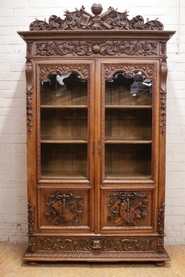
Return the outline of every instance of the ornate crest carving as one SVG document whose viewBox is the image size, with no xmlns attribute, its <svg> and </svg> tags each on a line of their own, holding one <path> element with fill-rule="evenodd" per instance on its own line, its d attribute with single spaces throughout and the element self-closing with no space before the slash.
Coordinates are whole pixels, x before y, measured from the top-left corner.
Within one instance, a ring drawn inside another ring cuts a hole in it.
<svg viewBox="0 0 185 277">
<path fill-rule="evenodd" d="M 134 238 L 113 239 L 101 238 L 102 239 L 92 238 L 76 239 L 66 238 L 60 239 L 62 238 L 41 238 L 43 239 L 39 239 L 41 246 L 40 245 L 40 250 L 44 250 L 65 251 L 99 251 L 97 250 L 106 251 L 146 251 L 153 250 L 154 248 L 152 239 L 147 239 L 140 238 L 142 239 Z"/>
<path fill-rule="evenodd" d="M 145 194 L 141 194 L 134 192 L 114 192 L 116 193 L 111 193 L 107 194 L 107 197 L 110 197 L 110 203 L 108 206 L 110 212 L 108 216 L 108 220 L 110 220 L 114 222 L 114 224 L 119 225 L 127 225 L 131 226 L 136 225 L 138 220 L 141 220 L 146 218 L 148 214 L 146 211 L 146 207 L 148 203 L 148 199 L 146 195 Z"/>
<path fill-rule="evenodd" d="M 26 67 L 25 71 L 26 75 L 26 87 L 27 105 L 27 128 L 28 132 L 30 132 L 32 131 L 33 123 L 33 115 L 32 110 L 33 112 L 32 101 L 32 96 L 33 90 L 32 83 L 33 73 L 33 69 L 31 60 L 28 59 L 26 63 Z"/>
<path fill-rule="evenodd" d="M 163 24 L 159 21 L 157 19 L 149 21 L 148 19 L 145 24 L 144 19 L 140 14 L 136 16 L 131 19 L 128 19 L 128 11 L 119 12 L 115 9 L 113 7 L 109 7 L 107 11 L 101 14 L 103 9 L 101 4 L 93 4 L 91 8 L 93 15 L 85 11 L 84 5 L 80 10 L 76 9 L 76 11 L 72 12 L 66 11 L 64 14 L 65 18 L 61 19 L 60 17 L 55 15 L 51 15 L 48 22 L 36 19 L 35 21 L 30 24 L 30 31 L 38 30 L 36 31 L 43 30 L 109 30 L 113 29 L 120 30 L 163 30 Z"/>
<path fill-rule="evenodd" d="M 66 194 L 67 193 L 62 193 L 58 191 L 54 194 L 50 195 L 47 196 L 48 200 L 46 203 L 47 206 L 49 206 L 49 212 L 45 212 L 45 215 L 48 220 L 49 224 L 58 226 L 61 225 L 74 225 L 78 223 L 80 217 L 84 216 L 83 215 L 83 197 L 81 196 L 76 195 L 70 192 Z"/>
<path fill-rule="evenodd" d="M 57 55 L 62 56 L 71 55 L 76 56 L 74 55 L 81 56 L 90 56 L 94 54 L 98 54 L 102 56 L 106 56 L 107 55 L 112 56 L 116 55 L 123 56 L 123 55 L 128 56 L 136 55 L 137 56 L 156 56 L 158 53 L 157 47 L 158 43 L 153 41 L 154 42 L 140 41 L 131 41 L 133 42 L 127 41 L 105 41 L 100 40 L 96 41 L 57 41 L 41 42 L 35 43 L 36 47 L 36 56 L 55 56 Z"/>
</svg>

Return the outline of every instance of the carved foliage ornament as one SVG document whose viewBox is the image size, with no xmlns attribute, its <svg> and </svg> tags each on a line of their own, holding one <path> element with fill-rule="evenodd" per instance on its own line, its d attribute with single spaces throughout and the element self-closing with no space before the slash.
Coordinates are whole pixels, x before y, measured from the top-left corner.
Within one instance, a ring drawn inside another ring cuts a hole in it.
<svg viewBox="0 0 185 277">
<path fill-rule="evenodd" d="M 110 55 L 108 56 L 121 55 L 130 56 L 134 55 L 139 56 L 155 56 L 158 54 L 157 49 L 157 43 L 153 41 L 152 42 L 142 41 L 131 41 L 133 42 L 127 41 L 69 41 L 59 42 L 52 41 L 48 42 L 40 42 L 36 43 L 36 56 L 53 56 L 57 55 L 62 56 L 70 55 L 85 56 L 83 55 L 90 56 L 96 54 L 103 56 Z"/>
<path fill-rule="evenodd" d="M 48 200 L 46 204 L 49 208 L 49 212 L 45 212 L 45 215 L 50 225 L 60 226 L 61 225 L 74 225 L 78 223 L 80 217 L 84 216 L 83 215 L 83 197 L 78 195 L 76 195 L 71 192 L 62 194 L 61 192 L 57 191 L 56 193 L 47 196 Z"/>
<path fill-rule="evenodd" d="M 113 223 L 119 226 L 123 225 L 127 225 L 131 226 L 136 225 L 138 220 L 142 220 L 146 218 L 148 214 L 146 211 L 146 207 L 148 203 L 148 199 L 146 195 L 144 194 L 140 194 L 133 192 L 114 192 L 116 193 L 111 193 L 107 194 L 107 197 L 110 197 L 110 202 L 108 206 L 109 210 L 108 220 L 115 222 Z"/>
<path fill-rule="evenodd" d="M 137 15 L 130 20 L 128 17 L 128 11 L 126 10 L 123 12 L 119 12 L 115 9 L 113 7 L 109 7 L 107 11 L 101 14 L 103 9 L 101 4 L 94 4 L 91 8 L 93 15 L 85 11 L 84 5 L 80 10 L 76 9 L 76 11 L 72 12 L 66 11 L 64 14 L 65 18 L 63 19 L 55 15 L 51 15 L 48 22 L 37 19 L 30 24 L 30 31 L 51 30 L 109 30 L 113 29 L 120 30 L 163 30 L 163 24 L 159 21 L 157 19 L 149 21 L 148 18 L 146 23 L 141 15 Z"/>
<path fill-rule="evenodd" d="M 41 246 L 41 250 L 45 250 L 64 251 L 99 251 L 97 250 L 106 251 L 146 251 L 153 250 L 154 248 L 153 244 L 153 240 L 149 239 L 140 239 L 136 238 L 130 239 L 105 239 L 89 238 L 79 239 L 63 238 L 65 239 L 57 238 L 43 238 L 45 239 L 40 239 Z"/>
<path fill-rule="evenodd" d="M 112 78 L 113 74 L 118 71 L 122 71 L 126 73 L 129 76 L 133 74 L 133 72 L 139 71 L 143 72 L 146 77 L 150 79 L 152 79 L 153 75 L 153 66 L 151 65 L 146 65 L 124 64 L 104 64 L 104 69 L 103 67 L 105 74 L 104 72 L 106 80 L 107 79 Z"/>
<path fill-rule="evenodd" d="M 69 65 L 60 66 L 54 65 L 48 65 L 40 66 L 40 77 L 43 81 L 48 79 L 48 75 L 52 73 L 54 73 L 64 76 L 62 75 L 66 75 L 71 72 L 74 71 L 78 72 L 83 79 L 87 79 L 89 74 L 89 67 L 86 65 L 71 64 Z"/>
</svg>

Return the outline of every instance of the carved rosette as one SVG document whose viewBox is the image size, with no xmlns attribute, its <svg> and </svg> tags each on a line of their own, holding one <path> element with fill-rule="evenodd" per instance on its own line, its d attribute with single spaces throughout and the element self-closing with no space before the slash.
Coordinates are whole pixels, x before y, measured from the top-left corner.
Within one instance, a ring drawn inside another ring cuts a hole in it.
<svg viewBox="0 0 185 277">
<path fill-rule="evenodd" d="M 83 217 L 83 197 L 78 195 L 73 194 L 72 192 L 66 193 L 62 193 L 58 190 L 57 192 L 51 195 L 47 195 L 48 200 L 47 200 L 46 204 L 49 208 L 49 212 L 45 212 L 45 216 L 47 219 L 50 225 L 60 226 L 61 225 L 76 225 L 79 221 L 79 217 Z"/>
<path fill-rule="evenodd" d="M 112 239 L 103 238 L 99 239 L 95 238 L 74 239 L 68 238 L 41 238 L 43 239 L 39 239 L 40 243 L 40 250 L 55 251 L 59 252 L 66 251 L 121 251 L 126 251 L 124 252 L 133 251 L 145 251 L 154 250 L 153 240 L 151 239 L 146 238 L 146 239 L 141 238 L 141 239 L 136 238 Z"/>
<path fill-rule="evenodd" d="M 58 65 L 49 65 L 39 66 L 40 70 L 40 77 L 43 81 L 48 79 L 49 74 L 53 73 L 61 75 L 66 75 L 71 72 L 73 72 L 75 71 L 79 73 L 82 79 L 87 79 L 89 76 L 89 66 L 80 64 L 71 64 L 70 62 L 70 65 L 56 66 Z"/>
<path fill-rule="evenodd" d="M 165 210 L 165 204 L 166 203 L 162 202 L 159 207 L 158 214 L 158 233 L 160 234 L 164 234 L 164 226 Z"/>
<path fill-rule="evenodd" d="M 150 42 L 146 41 L 131 41 L 133 42 L 127 41 L 105 41 L 100 40 L 96 41 L 63 41 L 59 42 L 54 41 L 44 42 L 37 42 L 35 50 L 36 51 L 35 56 L 65 56 L 69 55 L 78 56 L 92 56 L 93 54 L 97 54 L 101 56 L 112 56 L 116 55 L 123 56 L 154 56 L 158 55 L 158 43 L 153 41 Z"/>
<path fill-rule="evenodd" d="M 51 30 L 112 30 L 110 29 L 119 30 L 163 30 L 164 27 L 162 23 L 156 19 L 150 21 L 149 19 L 145 24 L 144 19 L 141 15 L 134 16 L 131 20 L 128 17 L 128 11 L 119 12 L 115 9 L 111 7 L 105 12 L 102 15 L 101 13 L 103 9 L 101 4 L 93 4 L 92 8 L 91 8 L 93 15 L 86 12 L 83 5 L 80 10 L 76 9 L 76 11 L 72 12 L 66 11 L 64 15 L 66 17 L 63 19 L 55 15 L 50 16 L 48 23 L 44 21 L 36 19 L 35 21 L 30 24 L 30 31 Z"/>
<path fill-rule="evenodd" d="M 147 211 L 146 213 L 146 207 L 148 203 L 148 199 L 146 195 L 145 194 L 141 194 L 134 192 L 116 192 L 112 193 L 108 193 L 107 195 L 110 199 L 110 201 L 108 206 L 109 210 L 108 220 L 114 222 L 114 224 L 119 225 L 117 226 L 124 225 L 132 226 L 137 225 L 137 220 L 143 220 L 147 217 L 148 213 Z"/>
<path fill-rule="evenodd" d="M 26 74 L 26 91 L 27 111 L 27 128 L 28 132 L 31 132 L 33 127 L 33 108 L 32 103 L 33 85 L 33 68 L 32 63 L 30 59 L 27 59 L 25 72 Z"/>
</svg>

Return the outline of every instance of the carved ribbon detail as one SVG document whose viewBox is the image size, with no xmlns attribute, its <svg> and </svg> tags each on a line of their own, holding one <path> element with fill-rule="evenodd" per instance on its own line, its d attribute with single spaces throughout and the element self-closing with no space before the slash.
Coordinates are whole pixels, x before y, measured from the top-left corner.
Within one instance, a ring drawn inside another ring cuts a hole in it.
<svg viewBox="0 0 185 277">
<path fill-rule="evenodd" d="M 70 192 L 68 193 L 62 193 L 58 191 L 58 192 L 55 193 L 51 195 L 48 195 L 48 200 L 46 204 L 49 208 L 49 212 L 45 212 L 45 215 L 50 225 L 57 225 L 55 226 L 64 225 L 73 225 L 77 224 L 79 220 L 79 216 L 83 216 L 83 205 L 82 200 L 83 202 L 83 198 L 82 196 L 78 196 Z"/>
<path fill-rule="evenodd" d="M 137 224 L 137 220 L 141 220 L 146 218 L 148 214 L 145 209 L 146 209 L 146 205 L 148 204 L 148 199 L 146 195 L 144 194 L 140 194 L 133 192 L 114 192 L 116 193 L 111 193 L 107 194 L 107 197 L 110 197 L 110 202 L 108 206 L 109 210 L 108 220 L 112 221 L 117 225 L 127 225 L 131 226 Z"/>
<path fill-rule="evenodd" d="M 38 30 L 36 31 L 43 30 L 79 30 L 109 30 L 113 29 L 122 30 L 163 30 L 163 24 L 159 21 L 157 19 L 149 21 L 149 19 L 145 24 L 143 17 L 140 15 L 135 16 L 130 21 L 128 18 L 128 11 L 126 10 L 123 12 L 119 12 L 115 9 L 113 7 L 109 7 L 107 11 L 101 14 L 103 9 L 101 4 L 94 4 L 91 9 L 94 15 L 90 14 L 91 13 L 86 12 L 83 5 L 80 10 L 76 9 L 76 11 L 72 12 L 66 11 L 64 15 L 66 18 L 62 19 L 58 16 L 54 15 L 50 16 L 48 23 L 44 21 L 36 19 L 35 21 L 30 24 L 30 30 L 33 31 Z"/>
</svg>

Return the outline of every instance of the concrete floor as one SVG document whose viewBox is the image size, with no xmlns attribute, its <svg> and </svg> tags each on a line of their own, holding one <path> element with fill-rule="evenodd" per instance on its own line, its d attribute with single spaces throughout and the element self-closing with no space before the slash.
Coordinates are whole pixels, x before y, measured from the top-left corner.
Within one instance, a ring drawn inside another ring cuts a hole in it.
<svg viewBox="0 0 185 277">
<path fill-rule="evenodd" d="M 171 261 L 166 263 L 164 267 L 158 267 L 151 263 L 70 263 L 38 263 L 35 265 L 30 265 L 22 261 L 21 258 L 26 248 L 26 244 L 20 244 L 0 243 L 0 277 L 60 277 L 128 277 L 185 277 L 185 245 L 168 245 L 165 247 L 169 255 L 170 255 Z"/>
</svg>

